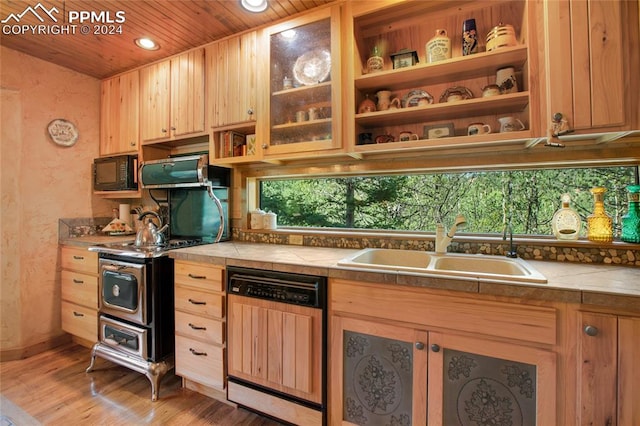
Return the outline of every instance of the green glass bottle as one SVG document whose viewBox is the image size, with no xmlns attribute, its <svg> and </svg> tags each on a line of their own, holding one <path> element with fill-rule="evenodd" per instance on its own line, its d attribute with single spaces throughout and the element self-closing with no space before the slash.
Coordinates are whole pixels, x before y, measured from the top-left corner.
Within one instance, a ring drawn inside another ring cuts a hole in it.
<svg viewBox="0 0 640 426">
<path fill-rule="evenodd" d="M 622 218 L 622 229 L 621 240 L 627 242 L 636 243 L 640 243 L 640 185 L 627 185 L 628 197 L 628 211 Z"/>
<path fill-rule="evenodd" d="M 613 224 L 612 219 L 606 212 L 604 206 L 604 193 L 606 192 L 606 188 L 602 187 L 593 187 L 590 191 L 594 197 L 594 210 L 592 214 L 587 217 L 587 236 L 588 240 L 598 242 L 611 242 L 613 239 Z"/>
</svg>

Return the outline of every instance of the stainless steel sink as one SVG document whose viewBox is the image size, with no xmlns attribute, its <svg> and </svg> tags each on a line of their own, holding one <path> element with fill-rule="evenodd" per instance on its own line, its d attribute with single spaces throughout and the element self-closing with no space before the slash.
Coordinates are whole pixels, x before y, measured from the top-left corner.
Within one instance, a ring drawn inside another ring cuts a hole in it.
<svg viewBox="0 0 640 426">
<path fill-rule="evenodd" d="M 547 279 L 522 259 L 488 255 L 477 255 L 452 253 L 441 255 L 434 253 L 408 250 L 388 249 L 365 249 L 349 257 L 339 261 L 338 265 L 347 267 L 380 270 L 390 270 L 402 272 L 421 273 L 427 275 L 434 275 L 456 277 L 465 277 L 506 281 L 537 283 L 547 283 Z"/>
</svg>

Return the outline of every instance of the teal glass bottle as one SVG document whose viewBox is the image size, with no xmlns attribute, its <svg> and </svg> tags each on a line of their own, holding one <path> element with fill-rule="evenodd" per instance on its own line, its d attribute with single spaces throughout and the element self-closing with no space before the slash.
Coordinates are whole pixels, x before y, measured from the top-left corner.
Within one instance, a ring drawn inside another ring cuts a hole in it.
<svg viewBox="0 0 640 426">
<path fill-rule="evenodd" d="M 622 218 L 622 227 L 621 240 L 627 242 L 636 243 L 640 243 L 640 185 L 627 185 L 628 197 L 628 211 Z"/>
</svg>

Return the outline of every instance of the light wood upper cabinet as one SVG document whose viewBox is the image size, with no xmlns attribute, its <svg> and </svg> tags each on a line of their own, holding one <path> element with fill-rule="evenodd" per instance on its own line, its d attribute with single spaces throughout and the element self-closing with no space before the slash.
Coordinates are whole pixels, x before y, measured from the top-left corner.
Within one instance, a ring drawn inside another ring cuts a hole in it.
<svg viewBox="0 0 640 426">
<path fill-rule="evenodd" d="M 476 149 L 484 146 L 511 145 L 534 136 L 539 120 L 539 89 L 537 77 L 538 55 L 538 37 L 532 36 L 536 10 L 529 1 L 466 2 L 462 4 L 450 2 L 407 1 L 403 2 L 348 2 L 352 38 L 347 40 L 347 57 L 353 62 L 347 69 L 346 84 L 354 90 L 346 91 L 345 138 L 350 149 L 360 155 L 414 151 L 438 148 L 465 147 Z M 435 36 L 436 29 L 445 29 L 451 42 L 451 58 L 429 63 L 426 56 L 426 43 Z M 500 22 L 514 26 L 516 44 L 486 51 L 485 35 Z M 497 69 L 513 67 L 518 89 L 490 97 L 483 97 L 483 88 L 496 82 Z M 476 54 L 462 55 L 462 26 L 465 20 L 475 19 L 479 49 Z M 359 107 L 367 98 L 376 102 L 378 91 L 391 91 L 391 97 L 400 100 L 399 108 L 391 108 L 378 105 L 372 111 Z M 394 68 L 390 55 L 403 49 L 416 52 L 418 64 Z M 512 115 L 523 123 L 524 128 L 501 134 L 499 118 Z M 383 70 L 369 72 L 366 62 L 376 48 L 384 60 Z M 447 93 L 458 86 L 467 89 L 463 99 L 447 103 Z M 473 123 L 489 124 L 491 132 L 483 134 L 468 134 L 468 126 Z M 390 135 L 395 143 L 375 143 L 375 135 Z M 412 132 L 418 138 L 400 141 L 400 132 Z M 372 134 L 373 142 L 359 141 L 359 134 Z"/>
<path fill-rule="evenodd" d="M 257 77 L 259 62 L 266 60 L 257 53 L 257 32 L 253 31 L 212 43 L 206 47 L 207 69 L 207 96 L 208 102 L 207 115 L 213 129 L 210 145 L 210 161 L 219 164 L 241 163 L 255 161 L 260 157 L 261 150 L 256 141 L 256 126 L 259 115 Z"/>
<path fill-rule="evenodd" d="M 201 48 L 179 55 L 171 60 L 171 126 L 172 136 L 179 136 L 206 131 L 205 130 L 205 49 Z"/>
<path fill-rule="evenodd" d="M 637 77 L 640 70 L 637 52 L 638 28 L 638 1 L 621 1 L 593 0 L 581 1 L 559 0 L 543 2 L 544 31 L 547 38 L 544 50 L 547 78 L 546 109 L 543 113 L 542 132 L 547 132 L 552 115 L 560 111 L 568 121 L 569 126 L 579 132 L 609 131 L 637 129 L 640 123 L 637 94 L 640 90 L 640 83 Z"/>
<path fill-rule="evenodd" d="M 248 122 L 256 122 L 257 92 L 256 78 L 257 72 L 257 35 L 255 31 L 226 39 L 208 46 L 206 54 L 208 65 L 207 79 L 208 83 L 209 113 L 213 128 Z"/>
<path fill-rule="evenodd" d="M 169 139 L 189 135 L 196 135 L 205 131 L 205 50 L 201 48 L 181 54 L 169 60 L 153 64 L 140 70 L 141 98 L 141 138 L 143 142 Z"/>
<path fill-rule="evenodd" d="M 134 71 L 103 81 L 101 85 L 101 112 L 100 145 L 100 155 L 105 156 L 117 154 L 137 152 L 139 137 L 139 71 Z"/>
<path fill-rule="evenodd" d="M 264 158 L 283 159 L 335 152 L 342 148 L 342 81 L 341 6 L 325 8 L 265 29 L 258 50 L 268 55 L 268 60 L 262 61 L 258 76 L 258 81 L 263 101 L 258 109 L 267 116 L 258 125 L 264 125 L 264 139 L 260 141 Z"/>
</svg>

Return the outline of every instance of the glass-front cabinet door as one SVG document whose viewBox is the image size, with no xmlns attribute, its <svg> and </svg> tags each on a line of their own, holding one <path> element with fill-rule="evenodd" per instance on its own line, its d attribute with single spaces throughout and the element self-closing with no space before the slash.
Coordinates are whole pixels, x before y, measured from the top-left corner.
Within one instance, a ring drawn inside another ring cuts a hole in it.
<svg viewBox="0 0 640 426">
<path fill-rule="evenodd" d="M 306 156 L 319 151 L 335 150 L 341 148 L 340 125 L 340 49 L 339 38 L 340 6 L 333 6 L 270 28 L 265 31 L 265 42 L 268 46 L 268 81 L 261 86 L 269 88 L 268 100 L 265 104 L 269 111 L 267 133 L 263 146 L 265 157 L 275 157 L 284 158 L 300 156 L 301 152 Z"/>
</svg>

